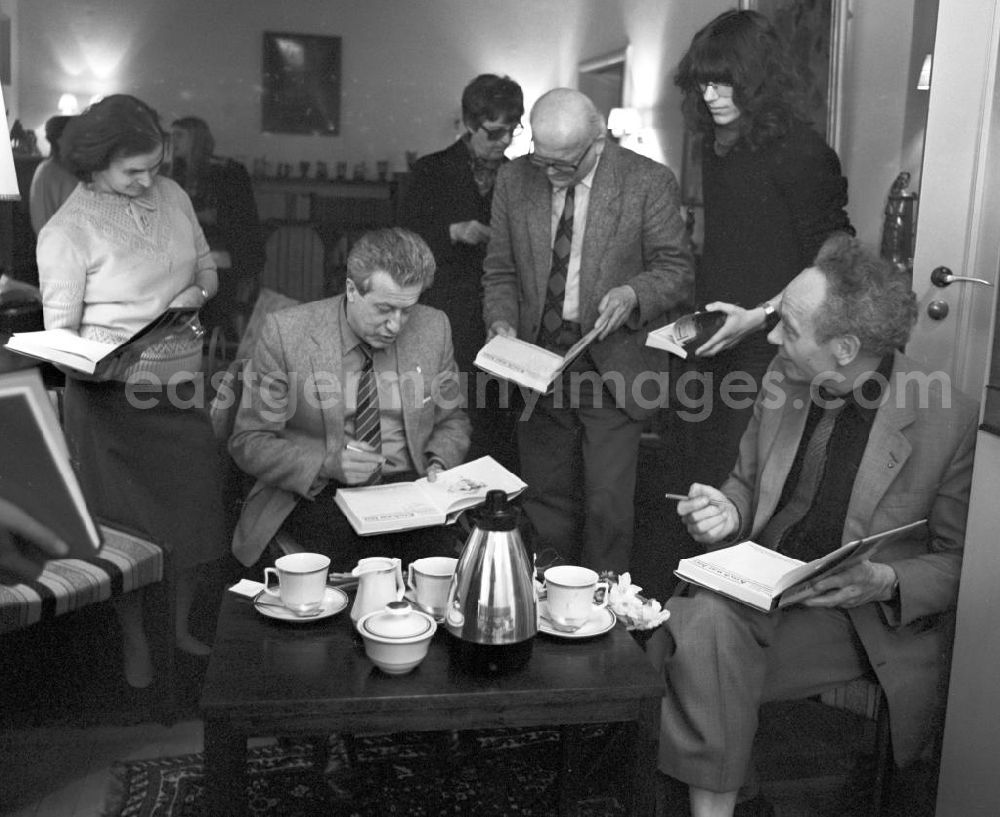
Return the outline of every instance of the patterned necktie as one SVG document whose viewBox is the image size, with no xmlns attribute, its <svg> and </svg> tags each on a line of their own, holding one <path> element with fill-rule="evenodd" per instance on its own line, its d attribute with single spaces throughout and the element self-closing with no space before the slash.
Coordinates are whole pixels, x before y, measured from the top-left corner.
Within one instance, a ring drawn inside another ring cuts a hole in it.
<svg viewBox="0 0 1000 817">
<path fill-rule="evenodd" d="M 824 472 L 831 435 L 838 417 L 844 405 L 844 401 L 839 401 L 839 405 L 825 409 L 814 429 L 805 452 L 798 481 L 791 497 L 784 507 L 774 515 L 761 532 L 758 542 L 766 547 L 780 551 L 783 541 L 794 526 L 804 517 L 811 507 Z"/>
<path fill-rule="evenodd" d="M 559 350 L 558 338 L 563 324 L 563 309 L 573 231 L 574 199 L 574 187 L 569 187 L 566 192 L 564 207 L 557 228 L 552 251 L 552 263 L 547 289 L 540 336 L 540 345 L 551 350 Z"/>
<path fill-rule="evenodd" d="M 364 362 L 358 378 L 355 417 L 355 439 L 371 446 L 373 450 L 381 453 L 380 410 L 376 376 L 373 364 L 373 351 L 366 343 L 361 343 L 357 346 L 363 354 Z M 368 484 L 376 482 L 381 478 L 377 472 Z"/>
</svg>

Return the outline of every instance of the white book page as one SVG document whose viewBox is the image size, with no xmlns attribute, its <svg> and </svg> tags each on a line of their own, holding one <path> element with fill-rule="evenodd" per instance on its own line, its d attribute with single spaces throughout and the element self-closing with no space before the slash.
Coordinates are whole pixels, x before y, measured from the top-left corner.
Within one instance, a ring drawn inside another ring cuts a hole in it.
<svg viewBox="0 0 1000 817">
<path fill-rule="evenodd" d="M 435 506 L 416 483 L 392 483 L 353 489 L 339 489 L 344 499 L 361 522 L 367 525 L 389 524 L 402 520 L 414 520 L 430 518 L 440 518 L 445 512 Z"/>
<path fill-rule="evenodd" d="M 674 331 L 676 324 L 672 323 L 653 331 L 649 332 L 646 341 L 646 345 L 651 347 L 656 348 L 670 352 L 684 359 L 687 357 L 687 352 L 680 343 L 676 337 Z"/>
<path fill-rule="evenodd" d="M 445 512 L 461 509 L 478 503 L 484 500 L 489 490 L 503 490 L 511 497 L 526 488 L 526 483 L 498 463 L 491 456 L 485 456 L 476 460 L 439 473 L 435 481 L 430 483 L 425 476 L 416 482 L 428 499 Z"/>
<path fill-rule="evenodd" d="M 43 353 L 47 350 L 56 350 L 75 355 L 96 363 L 115 349 L 117 345 L 84 338 L 73 332 L 65 329 L 55 329 L 32 332 L 14 333 L 10 344 L 12 348 Z"/>
<path fill-rule="evenodd" d="M 720 550 L 711 552 L 687 560 L 707 572 L 717 576 L 722 580 L 736 584 L 749 585 L 769 596 L 773 596 L 782 579 L 790 570 L 802 565 L 801 561 L 788 557 L 752 542 L 748 541 Z"/>
<path fill-rule="evenodd" d="M 496 335 L 478 352 L 475 363 L 478 367 L 532 388 L 544 389 L 551 381 L 555 373 L 564 362 L 562 357 L 550 351 L 516 338 Z"/>
</svg>

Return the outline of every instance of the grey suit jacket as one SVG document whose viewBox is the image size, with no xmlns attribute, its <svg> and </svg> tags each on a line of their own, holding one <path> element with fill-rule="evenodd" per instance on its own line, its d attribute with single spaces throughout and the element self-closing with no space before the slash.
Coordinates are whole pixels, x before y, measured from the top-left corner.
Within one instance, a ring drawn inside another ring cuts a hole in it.
<svg viewBox="0 0 1000 817">
<path fill-rule="evenodd" d="M 926 517 L 929 525 L 917 534 L 888 541 L 872 558 L 892 565 L 899 577 L 900 603 L 898 611 L 893 605 L 872 603 L 847 610 L 890 705 L 894 756 L 901 765 L 915 758 L 941 725 L 965 533 L 978 413 L 976 404 L 945 381 L 921 371 L 915 362 L 897 353 L 884 404 L 877 411 L 850 498 L 843 536 L 843 543 Z M 740 535 L 752 538 L 761 531 L 774 512 L 803 432 L 810 404 L 808 386 L 781 381 L 780 363 L 769 370 L 741 445 L 737 464 L 722 490 L 738 507 L 745 526 Z"/>
<path fill-rule="evenodd" d="M 258 479 L 246 499 L 233 539 L 233 553 L 242 564 L 253 565 L 298 501 L 316 496 L 330 481 L 320 473 L 327 452 L 344 448 L 343 351 L 341 341 L 344 295 L 290 308 L 269 315 L 252 356 L 243 373 L 244 391 L 228 447 L 238 467 Z M 461 463 L 469 446 L 469 421 L 462 408 L 448 320 L 441 311 L 417 304 L 395 343 L 402 398 L 402 414 L 408 452 L 418 472 L 424 474 L 432 456 L 449 468 Z"/>
<path fill-rule="evenodd" d="M 594 176 L 584 236 L 580 274 L 580 322 L 585 333 L 598 318 L 598 303 L 610 289 L 627 283 L 637 293 L 638 305 L 624 325 L 604 340 L 591 346 L 591 355 L 600 373 L 615 387 L 617 405 L 638 420 L 665 403 L 667 388 L 649 376 L 669 369 L 669 355 L 644 346 L 648 330 L 666 322 L 668 311 L 690 299 L 693 289 L 692 259 L 680 207 L 679 188 L 674 174 L 668 168 L 609 142 L 605 147 Z M 492 235 L 484 264 L 484 318 L 487 328 L 500 319 L 515 327 L 519 338 L 536 343 L 541 323 L 552 257 L 551 187 L 544 173 L 523 156 L 499 169 L 494 195 L 491 225 Z M 646 388 L 637 395 L 633 388 L 637 382 Z"/>
</svg>

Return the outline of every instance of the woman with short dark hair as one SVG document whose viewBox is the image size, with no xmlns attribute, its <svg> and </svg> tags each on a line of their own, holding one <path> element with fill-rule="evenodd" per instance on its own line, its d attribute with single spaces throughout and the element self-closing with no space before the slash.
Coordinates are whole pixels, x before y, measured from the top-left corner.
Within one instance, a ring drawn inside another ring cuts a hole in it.
<svg viewBox="0 0 1000 817">
<path fill-rule="evenodd" d="M 451 322 L 456 362 L 467 384 L 469 414 L 473 425 L 470 459 L 489 453 L 509 468 L 515 469 L 512 413 L 501 408 L 496 382 L 488 383 L 483 396 L 475 386 L 476 369 L 472 361 L 486 340 L 483 322 L 481 277 L 490 230 L 490 219 L 494 182 L 507 150 L 519 129 L 524 110 L 522 88 L 509 77 L 483 73 L 469 82 L 461 95 L 463 134 L 446 149 L 423 157 L 414 165 L 400 209 L 399 224 L 418 233 L 432 249 L 437 265 L 435 284 L 423 293 L 421 301 L 444 311 Z"/>
<path fill-rule="evenodd" d="M 131 95 L 112 95 L 96 103 L 68 124 L 61 141 L 63 160 L 82 182 L 39 233 L 37 255 L 46 329 L 63 328 L 88 339 L 121 344 L 169 307 L 202 307 L 216 291 L 216 268 L 188 197 L 176 183 L 158 175 L 166 139 L 155 110 Z M 66 369 L 65 430 L 88 504 L 96 516 L 141 532 L 166 547 L 178 572 L 175 637 L 180 650 L 205 655 L 209 648 L 192 636 L 187 627 L 197 565 L 219 558 L 225 550 L 218 451 L 206 408 L 202 370 L 202 332 L 197 322 L 190 329 L 162 341 L 94 378 Z M 153 682 L 153 667 L 143 625 L 140 594 L 126 593 L 116 608 L 123 627 L 126 681 L 142 688 Z"/>
</svg>

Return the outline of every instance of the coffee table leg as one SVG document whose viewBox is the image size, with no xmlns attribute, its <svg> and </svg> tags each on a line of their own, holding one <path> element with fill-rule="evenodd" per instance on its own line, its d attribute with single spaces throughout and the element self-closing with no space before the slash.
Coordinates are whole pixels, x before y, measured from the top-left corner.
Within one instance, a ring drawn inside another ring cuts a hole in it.
<svg viewBox="0 0 1000 817">
<path fill-rule="evenodd" d="M 218 817 L 240 817 L 247 813 L 246 793 L 247 789 L 247 754 L 246 737 L 233 731 L 225 721 L 206 720 L 204 727 L 206 813 Z"/>
<path fill-rule="evenodd" d="M 661 702 L 660 697 L 640 701 L 640 709 L 635 725 L 635 764 L 631 792 L 630 814 L 636 817 L 652 817 L 655 813 L 655 789 L 656 783 Z"/>
</svg>

